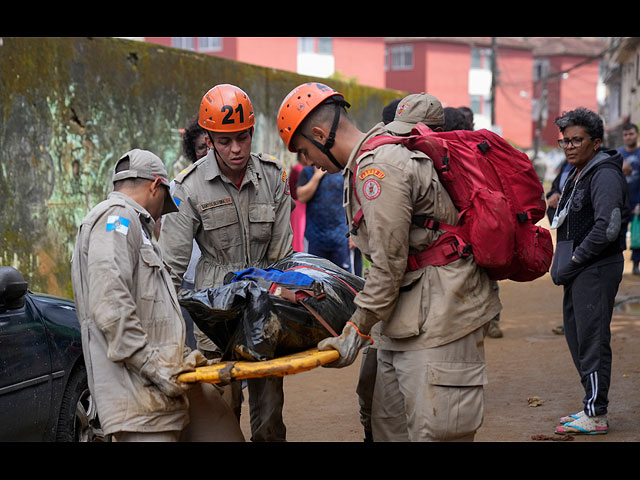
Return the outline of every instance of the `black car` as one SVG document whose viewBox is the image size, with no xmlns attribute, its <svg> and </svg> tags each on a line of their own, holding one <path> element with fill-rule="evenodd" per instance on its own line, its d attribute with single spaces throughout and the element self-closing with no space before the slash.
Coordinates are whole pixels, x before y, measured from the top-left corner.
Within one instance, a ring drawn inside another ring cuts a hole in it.
<svg viewBox="0 0 640 480">
<path fill-rule="evenodd" d="M 22 275 L 12 267 L 0 266 L 0 441 L 109 441 L 102 433 L 94 404 L 89 393 L 86 370 L 82 350 L 80 328 L 73 301 L 30 291 Z"/>
</svg>

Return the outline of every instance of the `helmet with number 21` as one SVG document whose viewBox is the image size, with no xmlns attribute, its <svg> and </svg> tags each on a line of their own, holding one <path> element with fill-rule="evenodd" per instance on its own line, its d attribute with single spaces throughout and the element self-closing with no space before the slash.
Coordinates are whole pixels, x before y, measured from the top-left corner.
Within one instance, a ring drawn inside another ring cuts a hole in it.
<svg viewBox="0 0 640 480">
<path fill-rule="evenodd" d="M 216 132 L 236 132 L 248 129 L 255 125 L 255 118 L 252 104 L 248 96 L 243 90 L 236 86 L 228 84 L 221 84 L 213 87 L 203 97 L 200 105 L 198 122 L 201 127 L 209 131 Z"/>
</svg>

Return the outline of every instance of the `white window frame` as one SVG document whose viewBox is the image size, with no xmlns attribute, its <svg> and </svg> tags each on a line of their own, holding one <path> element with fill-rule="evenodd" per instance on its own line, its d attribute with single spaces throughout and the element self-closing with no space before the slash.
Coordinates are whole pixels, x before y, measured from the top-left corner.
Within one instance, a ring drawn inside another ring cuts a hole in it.
<svg viewBox="0 0 640 480">
<path fill-rule="evenodd" d="M 471 69 L 487 70 L 491 70 L 491 49 L 487 48 L 471 47 Z M 478 61 L 480 65 L 475 64 Z"/>
<path fill-rule="evenodd" d="M 390 64 L 391 70 L 412 70 L 414 67 L 414 53 L 412 44 L 404 44 L 402 45 L 392 45 L 390 48 Z"/>
<path fill-rule="evenodd" d="M 217 52 L 222 51 L 223 47 L 223 41 L 222 37 L 198 37 L 198 52 Z"/>
<path fill-rule="evenodd" d="M 315 37 L 298 37 L 298 54 L 315 53 Z"/>
<path fill-rule="evenodd" d="M 195 51 L 195 40 L 194 42 L 195 37 L 171 37 L 171 43 L 172 47 L 181 49 L 186 50 Z"/>
</svg>

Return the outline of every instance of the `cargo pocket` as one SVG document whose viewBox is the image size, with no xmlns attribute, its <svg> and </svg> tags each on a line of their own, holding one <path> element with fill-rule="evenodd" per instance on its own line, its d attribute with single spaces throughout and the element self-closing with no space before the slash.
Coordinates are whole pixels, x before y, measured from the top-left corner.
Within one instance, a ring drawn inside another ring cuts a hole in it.
<svg viewBox="0 0 640 480">
<path fill-rule="evenodd" d="M 241 244 L 243 238 L 235 205 L 231 204 L 212 208 L 201 211 L 201 217 L 204 230 L 212 235 L 208 235 L 216 248 L 224 250 Z"/>
<path fill-rule="evenodd" d="M 427 365 L 427 379 L 432 405 L 431 435 L 438 440 L 454 440 L 475 433 L 482 423 L 484 410 L 483 406 L 484 386 L 487 382 L 486 370 L 484 362 L 432 362 Z"/>
<path fill-rule="evenodd" d="M 381 333 L 385 336 L 396 339 L 406 338 L 418 335 L 423 322 L 422 307 L 422 292 L 423 288 L 421 280 L 424 274 L 424 271 L 408 285 L 400 287 L 397 303 L 390 318 L 390 322 L 383 325 Z"/>
<path fill-rule="evenodd" d="M 250 237 L 252 242 L 266 243 L 270 240 L 274 222 L 275 222 L 275 209 L 273 204 L 254 204 L 249 206 L 248 214 L 250 226 L 249 224 Z"/>
<path fill-rule="evenodd" d="M 138 315 L 139 318 L 145 328 L 149 328 L 149 322 L 152 317 L 154 308 L 154 302 L 157 294 L 155 287 L 157 284 L 157 279 L 163 264 L 161 260 L 156 254 L 150 246 L 143 246 L 140 250 L 140 256 L 141 262 L 139 263 L 138 276 L 138 294 L 140 299 Z"/>
</svg>

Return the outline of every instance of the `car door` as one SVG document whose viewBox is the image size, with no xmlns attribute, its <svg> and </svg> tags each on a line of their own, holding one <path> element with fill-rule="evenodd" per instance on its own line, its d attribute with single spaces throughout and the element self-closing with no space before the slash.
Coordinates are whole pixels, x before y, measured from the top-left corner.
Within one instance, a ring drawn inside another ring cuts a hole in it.
<svg viewBox="0 0 640 480">
<path fill-rule="evenodd" d="M 22 307 L 3 311 L 0 310 L 0 441 L 42 441 L 50 410 L 52 389 L 50 353 L 44 326 L 37 311 L 28 300 Z"/>
</svg>

